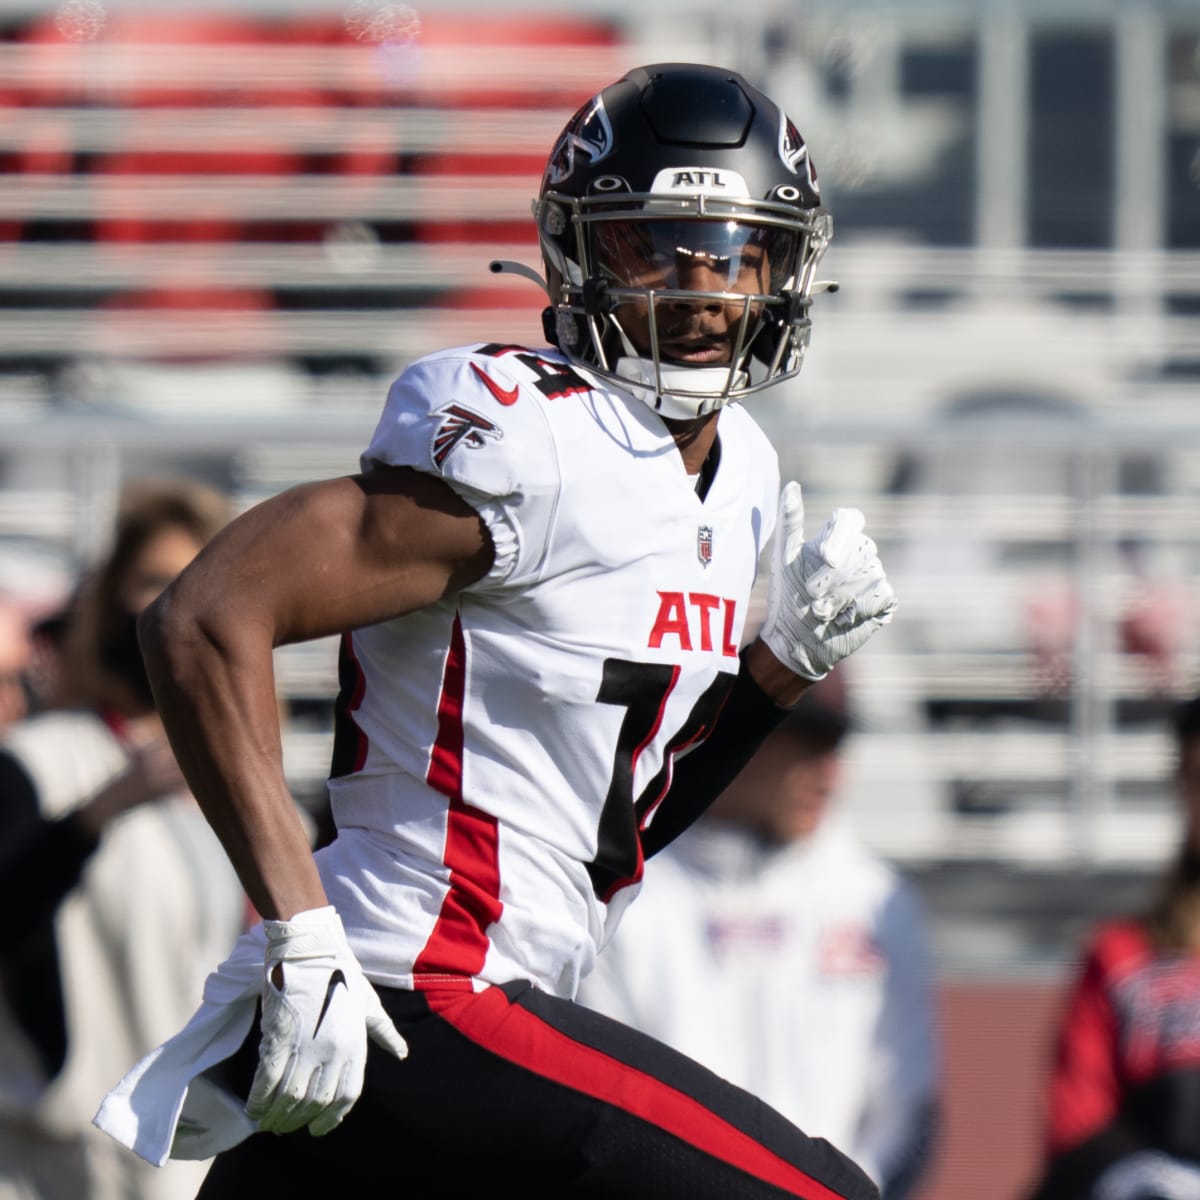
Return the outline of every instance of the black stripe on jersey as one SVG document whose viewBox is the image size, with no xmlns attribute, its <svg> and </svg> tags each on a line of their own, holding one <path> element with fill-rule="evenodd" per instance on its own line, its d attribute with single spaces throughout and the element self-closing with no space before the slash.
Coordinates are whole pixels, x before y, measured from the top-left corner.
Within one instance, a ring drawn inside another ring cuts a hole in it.
<svg viewBox="0 0 1200 1200">
<path fill-rule="evenodd" d="M 339 778 L 352 774 L 360 769 L 365 758 L 368 740 L 351 715 L 361 702 L 365 685 L 365 676 L 354 654 L 351 635 L 347 634 L 341 638 L 338 661 L 339 690 L 334 707 L 334 741 L 331 759 L 330 778 Z"/>
</svg>

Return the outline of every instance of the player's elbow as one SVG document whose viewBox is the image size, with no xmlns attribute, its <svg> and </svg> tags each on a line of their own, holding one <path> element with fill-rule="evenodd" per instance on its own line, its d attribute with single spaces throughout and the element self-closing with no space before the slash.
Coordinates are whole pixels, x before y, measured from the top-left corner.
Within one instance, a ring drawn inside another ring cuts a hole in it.
<svg viewBox="0 0 1200 1200">
<path fill-rule="evenodd" d="M 168 627 L 171 621 L 170 603 L 167 590 L 162 593 L 143 610 L 137 620 L 137 638 L 142 655 L 148 666 L 152 662 L 159 659 L 169 640 Z"/>
<path fill-rule="evenodd" d="M 156 693 L 165 687 L 187 688 L 190 682 L 211 669 L 214 663 L 229 656 L 228 633 L 222 627 L 219 611 L 208 611 L 194 592 L 177 580 L 144 610 L 138 619 L 138 639 L 147 673 Z"/>
<path fill-rule="evenodd" d="M 138 641 L 147 672 L 153 684 L 159 685 L 178 673 L 180 665 L 192 651 L 190 644 L 195 632 L 195 621 L 189 618 L 183 606 L 176 602 L 170 587 L 144 609 L 139 618 L 137 626 Z"/>
</svg>

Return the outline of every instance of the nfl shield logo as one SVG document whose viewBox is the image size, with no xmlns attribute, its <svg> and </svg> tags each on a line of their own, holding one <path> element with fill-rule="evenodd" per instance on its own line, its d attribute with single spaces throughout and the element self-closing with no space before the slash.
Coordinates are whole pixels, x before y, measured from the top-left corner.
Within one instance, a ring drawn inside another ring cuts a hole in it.
<svg viewBox="0 0 1200 1200">
<path fill-rule="evenodd" d="M 699 526 L 697 536 L 697 553 L 700 562 L 706 567 L 711 563 L 713 550 L 713 529 L 709 526 Z"/>
</svg>

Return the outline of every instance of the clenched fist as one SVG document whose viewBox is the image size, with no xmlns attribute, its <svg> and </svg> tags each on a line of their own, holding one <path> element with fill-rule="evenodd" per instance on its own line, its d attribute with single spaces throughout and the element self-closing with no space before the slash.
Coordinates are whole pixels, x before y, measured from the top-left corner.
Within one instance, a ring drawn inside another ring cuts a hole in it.
<svg viewBox="0 0 1200 1200">
<path fill-rule="evenodd" d="M 837 509 L 814 538 L 804 541 L 804 507 L 800 484 L 790 481 L 781 491 L 769 582 L 767 615 L 760 637 L 780 661 L 799 676 L 814 681 L 824 678 L 835 665 L 864 644 L 877 629 L 891 620 L 897 601 L 878 556 L 876 545 L 864 532 L 865 517 L 858 509 Z"/>
</svg>

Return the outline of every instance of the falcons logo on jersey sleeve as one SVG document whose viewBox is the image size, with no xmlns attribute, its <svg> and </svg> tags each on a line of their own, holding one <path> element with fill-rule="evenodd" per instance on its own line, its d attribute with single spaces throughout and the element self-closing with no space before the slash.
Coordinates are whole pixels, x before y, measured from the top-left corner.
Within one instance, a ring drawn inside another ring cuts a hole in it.
<svg viewBox="0 0 1200 1200">
<path fill-rule="evenodd" d="M 478 413 L 460 403 L 452 403 L 436 411 L 441 419 L 433 438 L 431 448 L 431 459 L 439 469 L 453 450 L 461 443 L 473 449 L 484 445 L 487 439 L 498 440 L 503 436 L 502 430 L 494 423 Z"/>
</svg>

